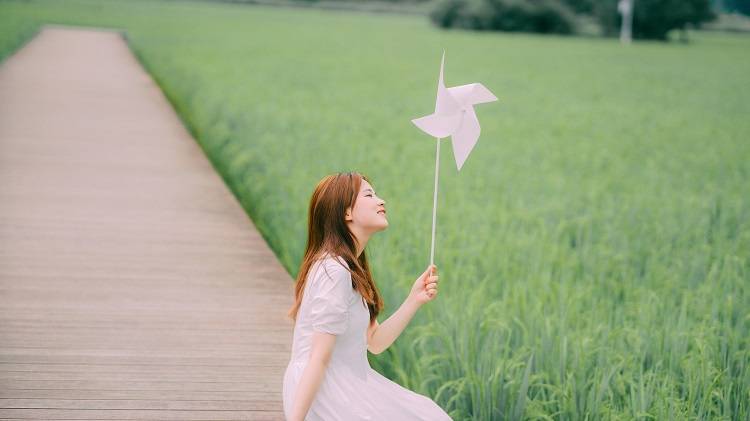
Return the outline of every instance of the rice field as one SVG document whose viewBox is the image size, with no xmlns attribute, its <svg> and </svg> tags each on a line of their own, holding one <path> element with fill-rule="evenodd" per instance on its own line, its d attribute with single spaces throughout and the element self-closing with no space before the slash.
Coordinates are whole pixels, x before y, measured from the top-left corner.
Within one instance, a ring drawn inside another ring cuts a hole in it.
<svg viewBox="0 0 750 421">
<path fill-rule="evenodd" d="M 478 144 L 459 173 L 447 139 L 442 143 L 435 260 L 441 275 L 440 297 L 423 307 L 399 339 L 384 354 L 369 356 L 372 367 L 405 387 L 430 396 L 456 420 L 542 419 L 547 420 L 749 420 L 750 416 L 750 58 L 750 35 L 691 32 L 691 44 L 640 42 L 626 48 L 609 39 L 440 31 L 422 17 L 194 2 L 0 0 L 0 58 L 5 58 L 32 36 L 41 22 L 121 28 L 144 66 L 150 71 L 292 277 L 296 275 L 306 240 L 306 208 L 315 183 L 329 172 L 356 170 L 368 175 L 388 208 L 390 227 L 370 240 L 367 252 L 386 304 L 381 323 L 401 304 L 414 280 L 429 264 L 435 144 L 409 121 L 432 112 L 440 54 L 446 49 L 445 83 L 450 86 L 480 81 L 500 100 L 475 107 L 483 129 Z"/>
</svg>

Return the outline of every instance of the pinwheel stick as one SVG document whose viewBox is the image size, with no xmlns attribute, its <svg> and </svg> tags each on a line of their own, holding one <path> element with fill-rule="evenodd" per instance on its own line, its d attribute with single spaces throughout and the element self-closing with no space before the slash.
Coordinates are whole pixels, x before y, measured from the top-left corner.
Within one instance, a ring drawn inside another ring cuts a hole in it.
<svg viewBox="0 0 750 421">
<path fill-rule="evenodd" d="M 434 189 L 433 202 L 432 225 L 432 236 L 431 240 L 430 261 L 430 265 L 434 264 L 435 233 L 436 227 L 436 217 L 437 201 L 438 183 L 439 163 L 440 157 L 440 138 L 436 138 L 436 159 L 435 170 Z"/>
</svg>

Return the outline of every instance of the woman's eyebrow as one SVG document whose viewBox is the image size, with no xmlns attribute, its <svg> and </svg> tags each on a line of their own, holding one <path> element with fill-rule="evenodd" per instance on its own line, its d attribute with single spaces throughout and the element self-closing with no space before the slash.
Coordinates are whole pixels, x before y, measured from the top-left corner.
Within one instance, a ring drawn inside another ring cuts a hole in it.
<svg viewBox="0 0 750 421">
<path fill-rule="evenodd" d="M 364 189 L 363 192 L 365 191 L 369 191 L 373 193 L 375 192 L 371 189 L 367 188 L 368 189 Z"/>
</svg>

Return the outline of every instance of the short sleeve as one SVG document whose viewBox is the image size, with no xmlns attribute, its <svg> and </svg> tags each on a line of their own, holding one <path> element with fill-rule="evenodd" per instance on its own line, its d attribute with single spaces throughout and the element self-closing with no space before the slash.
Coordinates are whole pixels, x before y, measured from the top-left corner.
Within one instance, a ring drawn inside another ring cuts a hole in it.
<svg viewBox="0 0 750 421">
<path fill-rule="evenodd" d="M 311 300 L 311 308 L 310 315 L 312 327 L 314 331 L 322 332 L 339 335 L 345 332 L 348 326 L 350 300 L 352 295 L 351 275 L 346 268 L 334 262 L 325 262 L 319 269 L 315 281 L 315 286 Z"/>
</svg>

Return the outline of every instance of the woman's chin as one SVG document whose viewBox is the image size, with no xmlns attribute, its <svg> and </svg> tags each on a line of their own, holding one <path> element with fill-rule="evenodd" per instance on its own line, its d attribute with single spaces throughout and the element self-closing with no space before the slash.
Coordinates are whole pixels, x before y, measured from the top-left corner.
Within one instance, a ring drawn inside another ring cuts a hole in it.
<svg viewBox="0 0 750 421">
<path fill-rule="evenodd" d="M 389 224 L 387 220 L 381 220 L 383 221 L 378 221 L 378 223 L 377 224 L 373 224 L 369 226 L 369 231 L 373 233 L 383 231 L 388 228 Z"/>
</svg>

